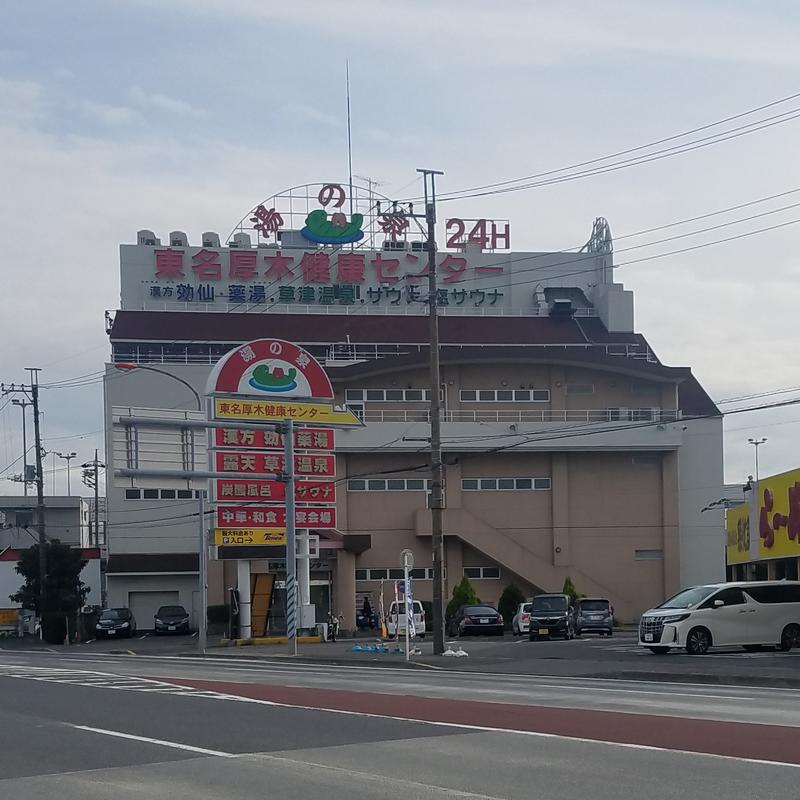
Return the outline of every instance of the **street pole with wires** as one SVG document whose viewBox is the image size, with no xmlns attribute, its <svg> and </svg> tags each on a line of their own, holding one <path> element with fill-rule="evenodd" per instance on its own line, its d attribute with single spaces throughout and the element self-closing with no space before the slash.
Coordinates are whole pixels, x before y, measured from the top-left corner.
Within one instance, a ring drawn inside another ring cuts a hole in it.
<svg viewBox="0 0 800 800">
<path fill-rule="evenodd" d="M 42 460 L 42 448 L 40 426 L 39 394 L 38 377 L 39 368 L 27 368 L 31 377 L 31 397 L 34 425 L 36 469 L 37 507 L 37 518 L 39 553 L 39 606 L 40 619 L 43 620 L 45 611 L 47 563 L 46 544 L 44 489 L 44 478 Z M 43 626 L 40 622 L 40 633 Z"/>
<path fill-rule="evenodd" d="M 427 239 L 426 246 L 428 255 L 430 367 L 430 400 L 429 411 L 431 431 L 430 440 L 430 458 L 431 480 L 430 502 L 432 541 L 433 584 L 432 589 L 433 621 L 433 653 L 440 656 L 444 651 L 444 554 L 442 521 L 443 475 L 441 440 L 440 366 L 436 263 L 436 203 L 435 176 L 445 174 L 438 170 L 418 169 L 424 179 L 425 215 L 427 226 Z"/>
</svg>

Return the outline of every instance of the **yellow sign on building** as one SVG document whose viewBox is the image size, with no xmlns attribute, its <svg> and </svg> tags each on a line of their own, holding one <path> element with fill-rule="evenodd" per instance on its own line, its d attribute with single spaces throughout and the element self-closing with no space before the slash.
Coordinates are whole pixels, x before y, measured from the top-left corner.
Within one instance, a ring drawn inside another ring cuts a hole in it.
<svg viewBox="0 0 800 800">
<path fill-rule="evenodd" d="M 291 420 L 303 424 L 326 425 L 341 427 L 361 427 L 362 423 L 353 412 L 346 408 L 337 408 L 331 404 L 311 402 L 301 402 L 290 400 L 254 400 L 224 399 L 216 398 L 215 403 L 215 418 L 245 421 L 278 421 Z"/>
<path fill-rule="evenodd" d="M 726 559 L 728 565 L 744 563 L 751 561 L 750 550 L 750 529 L 749 518 L 750 506 L 746 504 L 731 508 L 726 511 Z"/>
<path fill-rule="evenodd" d="M 759 493 L 756 518 L 757 528 L 752 534 L 759 537 L 759 557 L 765 559 L 800 556 L 800 468 L 759 480 Z"/>
<path fill-rule="evenodd" d="M 214 544 L 218 546 L 239 546 L 262 545 L 271 545 L 275 546 L 286 545 L 286 529 L 261 529 L 237 528 L 235 529 L 214 529 Z"/>
</svg>

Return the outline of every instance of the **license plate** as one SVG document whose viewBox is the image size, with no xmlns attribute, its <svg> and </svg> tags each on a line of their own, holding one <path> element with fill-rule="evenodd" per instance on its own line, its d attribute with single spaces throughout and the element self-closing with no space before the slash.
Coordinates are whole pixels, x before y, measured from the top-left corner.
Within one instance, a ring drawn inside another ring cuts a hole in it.
<svg viewBox="0 0 800 800">
<path fill-rule="evenodd" d="M 172 631 L 176 630 L 176 626 L 172 625 L 170 625 L 169 627 L 168 625 L 168 630 L 171 631 Z"/>
<path fill-rule="evenodd" d="M 489 620 L 487 619 L 481 619 L 480 622 L 480 624 L 488 624 L 489 622 Z"/>
<path fill-rule="evenodd" d="M 644 635 L 644 641 L 651 642 L 653 641 L 653 635 L 652 633 L 648 633 Z"/>
<path fill-rule="evenodd" d="M 114 635 L 116 634 L 116 630 L 111 629 L 107 631 L 108 635 Z"/>
<path fill-rule="evenodd" d="M 539 628 L 538 630 L 538 634 L 541 635 L 549 635 L 549 629 L 547 628 Z"/>
</svg>

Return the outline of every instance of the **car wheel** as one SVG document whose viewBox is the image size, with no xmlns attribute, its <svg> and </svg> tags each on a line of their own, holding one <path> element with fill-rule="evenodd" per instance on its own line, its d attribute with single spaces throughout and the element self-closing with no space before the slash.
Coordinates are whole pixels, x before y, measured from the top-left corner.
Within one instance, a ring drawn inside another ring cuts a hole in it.
<svg viewBox="0 0 800 800">
<path fill-rule="evenodd" d="M 520 633 L 518 629 L 515 625 L 512 625 L 512 633 L 515 637 L 520 635 Z"/>
<path fill-rule="evenodd" d="M 706 654 L 712 643 L 711 634 L 706 628 L 700 627 L 690 629 L 686 642 L 686 652 L 691 655 L 702 655 Z"/>
<path fill-rule="evenodd" d="M 794 648 L 800 647 L 800 625 L 799 625 L 793 623 L 786 626 L 783 630 L 779 647 L 781 651 L 787 652 Z"/>
<path fill-rule="evenodd" d="M 528 638 L 530 642 L 536 641 L 538 639 L 532 634 L 530 632 Z"/>
<path fill-rule="evenodd" d="M 653 654 L 660 655 L 666 655 L 669 651 L 670 648 L 666 647 L 657 647 L 653 646 L 648 648 Z"/>
</svg>

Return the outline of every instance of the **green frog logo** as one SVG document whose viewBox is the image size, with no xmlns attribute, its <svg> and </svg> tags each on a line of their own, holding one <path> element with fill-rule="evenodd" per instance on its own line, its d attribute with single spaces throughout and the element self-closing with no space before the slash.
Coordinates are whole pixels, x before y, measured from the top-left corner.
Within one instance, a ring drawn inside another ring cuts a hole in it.
<svg viewBox="0 0 800 800">
<path fill-rule="evenodd" d="M 323 208 L 331 205 L 334 210 L 330 217 L 325 210 L 317 209 L 308 214 L 305 222 L 305 226 L 301 231 L 302 236 L 310 241 L 321 244 L 342 244 L 358 241 L 365 236 L 362 230 L 363 220 L 363 215 L 359 213 L 352 213 L 349 220 L 344 212 L 340 210 L 343 206 L 347 195 L 340 184 L 325 184 L 319 193 L 318 199 Z"/>
<path fill-rule="evenodd" d="M 250 386 L 261 391 L 273 393 L 278 393 L 287 392 L 297 388 L 297 383 L 295 379 L 297 373 L 296 369 L 290 368 L 287 373 L 280 367 L 275 367 L 271 369 L 264 364 L 260 364 L 254 369 L 253 374 L 249 381 Z"/>
</svg>

